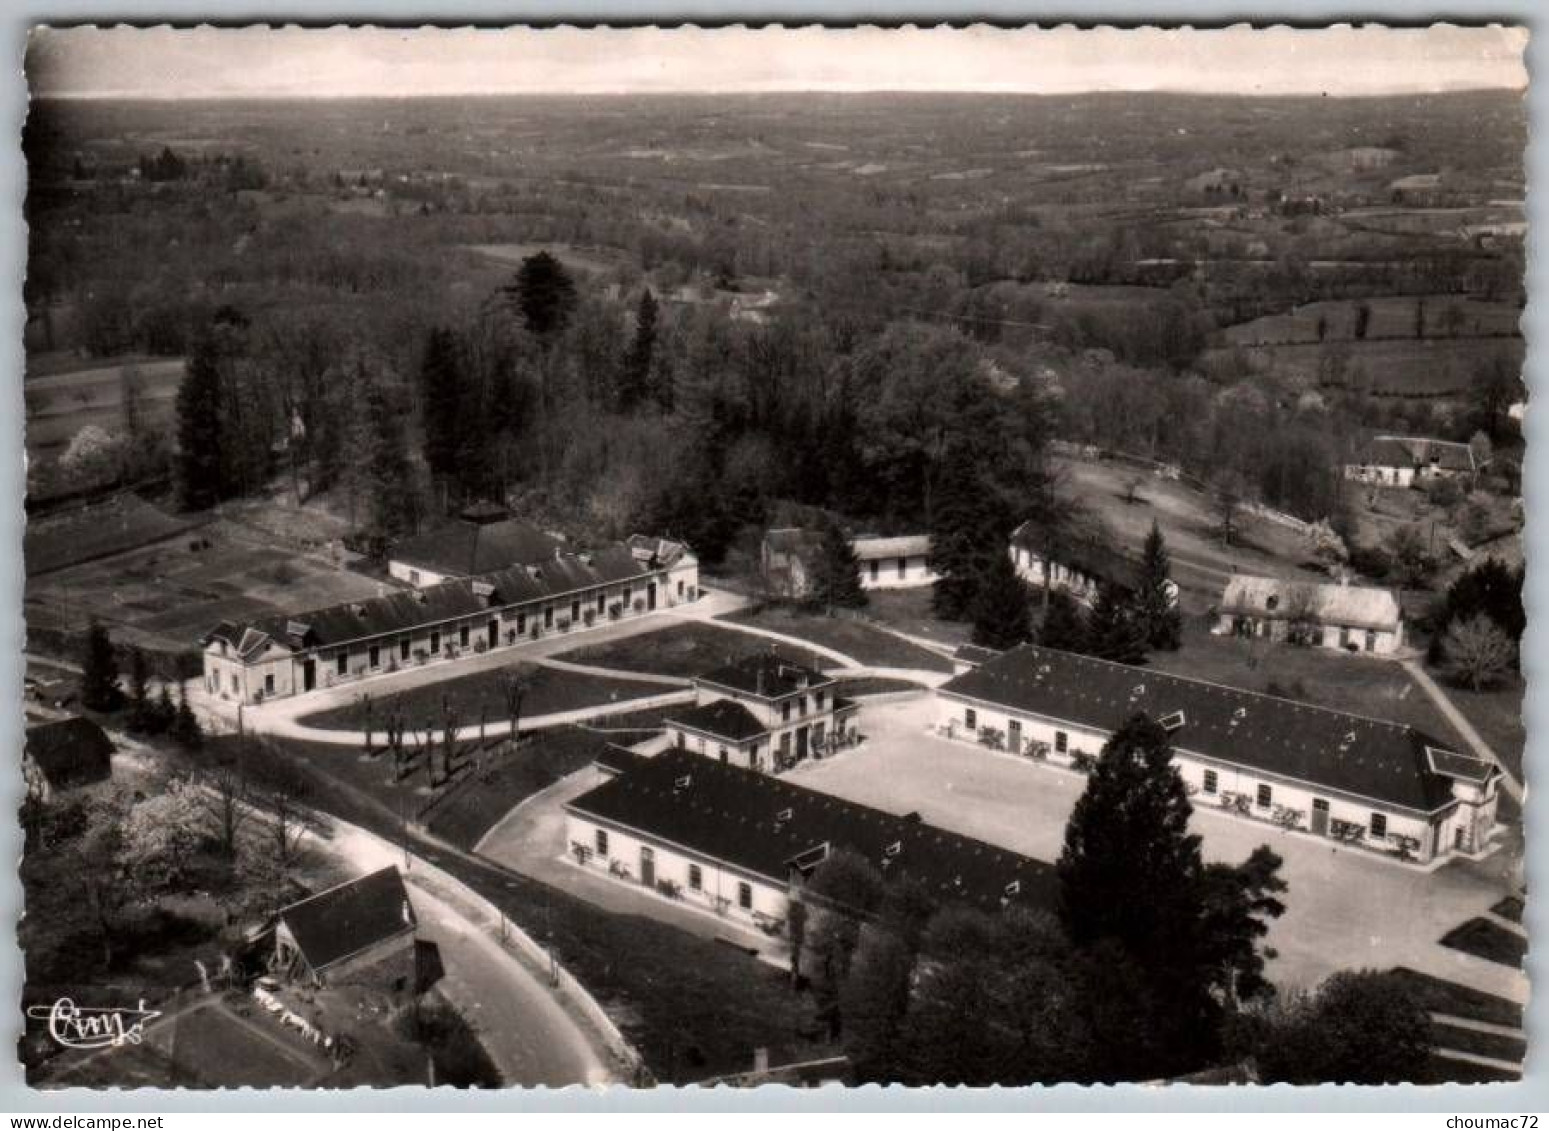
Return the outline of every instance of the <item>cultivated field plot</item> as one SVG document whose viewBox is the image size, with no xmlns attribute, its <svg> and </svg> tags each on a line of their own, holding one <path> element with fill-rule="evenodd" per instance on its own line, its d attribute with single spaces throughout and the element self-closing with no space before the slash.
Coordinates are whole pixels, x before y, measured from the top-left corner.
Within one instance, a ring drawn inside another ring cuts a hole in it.
<svg viewBox="0 0 1549 1131">
<path fill-rule="evenodd" d="M 1466 338 L 1517 336 L 1521 312 L 1514 304 L 1463 297 L 1431 295 L 1314 302 L 1299 306 L 1289 313 L 1268 316 L 1227 328 L 1223 333 L 1229 342 L 1246 346 L 1269 346 L 1357 341 L 1361 307 L 1367 310 L 1364 339 L 1373 342 L 1389 339 L 1414 339 L 1417 320 L 1423 319 L 1428 332 L 1447 339 L 1454 332 Z"/>
<path fill-rule="evenodd" d="M 638 634 L 561 654 L 556 659 L 586 665 L 667 676 L 694 677 L 749 655 L 772 652 L 788 660 L 819 669 L 829 669 L 836 666 L 834 661 L 805 649 L 751 633 L 705 624 L 689 623 Z"/>
<path fill-rule="evenodd" d="M 903 668 L 939 672 L 951 672 L 952 664 L 946 657 L 890 633 L 858 621 L 805 614 L 784 607 L 771 606 L 761 610 L 734 612 L 720 619 L 735 623 L 743 623 L 805 639 L 849 656 L 862 666 Z"/>
<path fill-rule="evenodd" d="M 28 624 L 67 632 L 82 629 L 90 613 L 125 641 L 168 652 L 197 648 L 198 637 L 224 619 L 239 619 L 300 611 L 376 595 L 381 582 L 251 537 L 219 521 L 200 529 L 197 536 L 172 538 L 154 545 L 53 572 L 29 581 L 24 602 Z M 192 543 L 210 541 L 209 548 L 192 549 Z"/>
<path fill-rule="evenodd" d="M 147 423 L 153 427 L 171 422 L 177 389 L 184 373 L 183 359 L 152 359 L 130 358 L 107 363 L 91 362 L 92 367 L 50 373 L 46 376 L 29 376 L 23 387 L 27 418 L 25 443 L 30 457 L 56 457 L 85 425 L 94 424 L 114 434 L 122 430 L 122 396 L 127 380 L 138 380 L 142 410 Z"/>
<path fill-rule="evenodd" d="M 1126 486 L 1138 472 L 1122 464 L 1063 460 L 1058 464 L 1067 481 L 1066 489 L 1111 531 L 1116 545 L 1138 556 L 1154 519 L 1165 537 L 1174 569 L 1174 579 L 1186 595 L 1206 598 L 1204 605 L 1218 597 L 1231 573 L 1244 573 L 1324 581 L 1327 577 L 1302 566 L 1311 556 L 1303 537 L 1291 528 L 1249 515 L 1240 515 L 1234 545 L 1225 546 L 1216 534 L 1218 521 L 1205 495 L 1179 481 L 1144 475 L 1136 504 L 1125 502 Z"/>
<path fill-rule="evenodd" d="M 615 270 L 626 260 L 624 254 L 616 249 L 593 247 L 580 248 L 564 243 L 503 243 L 472 245 L 471 250 L 501 265 L 514 269 L 520 266 L 523 260 L 544 251 L 554 256 L 567 268 L 584 273 L 600 274 Z"/>
<path fill-rule="evenodd" d="M 175 516 L 131 493 L 125 493 L 74 511 L 29 522 L 24 538 L 24 565 L 29 577 L 126 551 L 167 539 L 199 525 L 202 520 Z"/>
<path fill-rule="evenodd" d="M 1344 654 L 1330 649 L 1303 647 L 1263 640 L 1211 635 L 1201 621 L 1186 622 L 1183 646 L 1178 652 L 1155 651 L 1149 655 L 1147 666 L 1164 672 L 1265 693 L 1336 710 L 1413 725 L 1442 740 L 1457 743 L 1462 741 L 1400 664 L 1391 661 Z"/>
<path fill-rule="evenodd" d="M 1506 337 L 1470 338 L 1416 338 L 1340 343 L 1346 352 L 1347 366 L 1341 384 L 1385 396 L 1460 397 L 1467 394 L 1474 382 L 1474 375 L 1487 360 L 1502 356 L 1512 367 L 1521 368 L 1526 350 L 1522 339 Z M 1243 348 L 1253 370 L 1305 386 L 1318 385 L 1327 355 L 1327 346 L 1315 343 Z"/>
<path fill-rule="evenodd" d="M 499 668 L 424 683 L 398 691 L 384 690 L 375 696 L 379 702 L 389 698 L 404 709 L 411 729 L 439 726 L 444 703 L 458 714 L 461 728 L 476 727 L 482 710 L 491 723 L 504 719 L 502 680 L 508 671 L 517 670 L 526 687 L 521 710 L 524 719 L 561 712 L 612 705 L 677 690 L 669 685 L 639 680 L 612 678 L 518 662 Z M 353 704 L 329 709 L 302 717 L 303 725 L 322 729 L 361 730 L 363 717 L 360 708 Z"/>
</svg>

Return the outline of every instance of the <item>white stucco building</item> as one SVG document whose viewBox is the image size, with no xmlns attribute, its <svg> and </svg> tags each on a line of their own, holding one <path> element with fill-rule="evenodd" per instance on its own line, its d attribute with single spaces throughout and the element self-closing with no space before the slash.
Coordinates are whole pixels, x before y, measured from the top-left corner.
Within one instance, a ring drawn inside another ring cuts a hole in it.
<svg viewBox="0 0 1549 1131">
<path fill-rule="evenodd" d="M 933 584 L 938 578 L 929 565 L 930 539 L 925 535 L 907 535 L 894 537 L 860 537 L 852 540 L 851 544 L 859 563 L 861 586 L 867 589 L 911 588 Z"/>
<path fill-rule="evenodd" d="M 1352 462 L 1345 464 L 1345 475 L 1347 479 L 1374 485 L 1406 488 L 1423 485 L 1438 478 L 1451 478 L 1472 481 L 1479 469 L 1469 444 L 1423 437 L 1379 435 L 1368 442 Z"/>
<path fill-rule="evenodd" d="M 1425 862 L 1448 854 L 1477 855 L 1486 849 L 1495 827 L 1499 770 L 1488 762 L 1457 752 L 1414 728 L 1228 687 L 1028 645 L 1019 647 L 954 678 L 937 690 L 937 728 L 945 734 L 1067 766 L 1095 761 L 1112 732 L 1140 711 L 1170 732 L 1175 762 L 1197 805 L 1217 805 L 1227 811 Z"/>
<path fill-rule="evenodd" d="M 1404 646 L 1403 610 L 1395 593 L 1387 589 L 1234 575 L 1228 582 L 1216 611 L 1215 633 L 1295 642 L 1313 646 L 1379 655 L 1390 655 Z"/>
</svg>

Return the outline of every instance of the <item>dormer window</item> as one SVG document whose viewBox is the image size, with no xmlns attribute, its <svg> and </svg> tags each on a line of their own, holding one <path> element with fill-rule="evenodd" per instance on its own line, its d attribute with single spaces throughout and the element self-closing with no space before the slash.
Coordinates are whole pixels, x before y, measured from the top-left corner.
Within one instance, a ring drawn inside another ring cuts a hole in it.
<svg viewBox="0 0 1549 1131">
<path fill-rule="evenodd" d="M 1159 718 L 1158 723 L 1164 730 L 1170 733 L 1181 729 L 1186 723 L 1185 713 L 1179 710 Z"/>
</svg>

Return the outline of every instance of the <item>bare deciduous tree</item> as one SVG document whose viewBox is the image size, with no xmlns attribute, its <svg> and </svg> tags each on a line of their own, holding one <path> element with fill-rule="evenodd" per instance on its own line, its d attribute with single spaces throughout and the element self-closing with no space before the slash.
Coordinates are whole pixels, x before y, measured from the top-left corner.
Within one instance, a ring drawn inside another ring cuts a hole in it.
<svg viewBox="0 0 1549 1131">
<path fill-rule="evenodd" d="M 1485 614 L 1478 614 L 1468 619 L 1456 622 L 1447 630 L 1443 640 L 1443 649 L 1448 671 L 1453 679 L 1475 691 L 1494 686 L 1502 680 L 1515 659 L 1516 649 L 1505 633 Z"/>
</svg>

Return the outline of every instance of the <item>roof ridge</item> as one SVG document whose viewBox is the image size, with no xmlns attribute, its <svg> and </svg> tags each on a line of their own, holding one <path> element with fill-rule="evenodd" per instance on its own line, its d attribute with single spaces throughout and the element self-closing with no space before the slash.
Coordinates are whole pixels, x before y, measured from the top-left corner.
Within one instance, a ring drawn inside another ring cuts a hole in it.
<svg viewBox="0 0 1549 1131">
<path fill-rule="evenodd" d="M 398 873 L 397 864 L 390 864 L 374 871 L 342 881 L 336 884 L 291 903 L 280 909 L 279 914 L 283 916 L 287 912 L 303 906 L 324 896 L 355 884 L 361 883 L 389 871 Z"/>
</svg>

